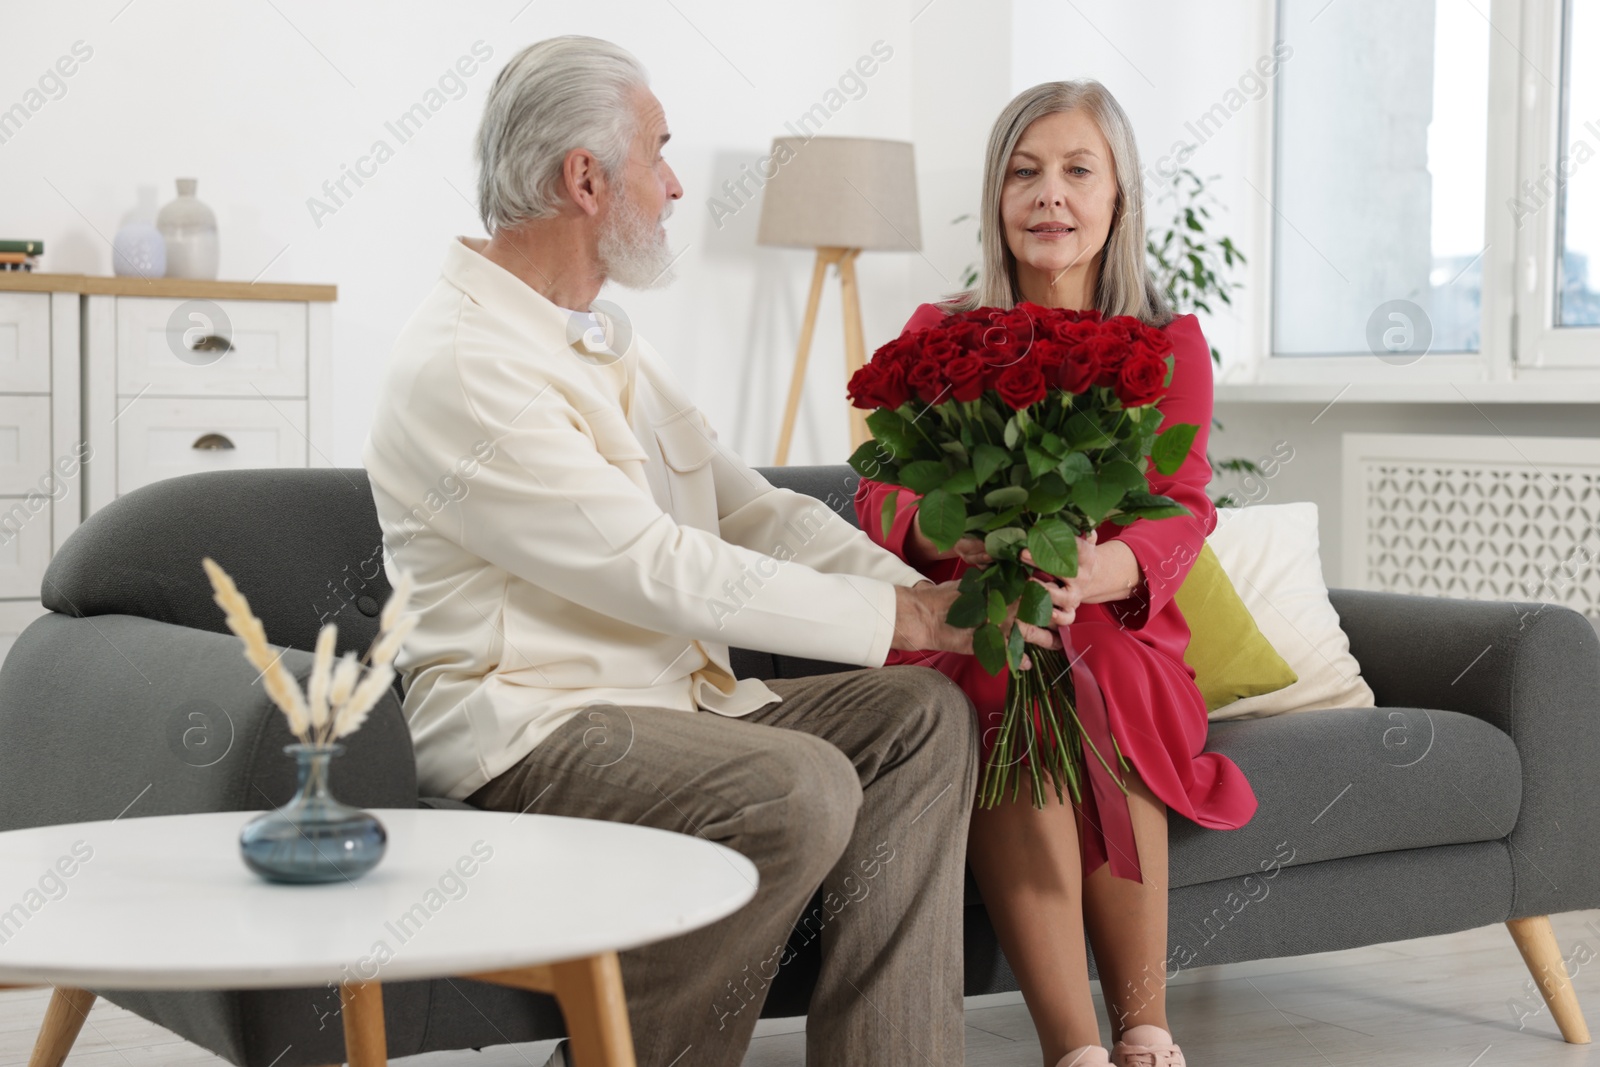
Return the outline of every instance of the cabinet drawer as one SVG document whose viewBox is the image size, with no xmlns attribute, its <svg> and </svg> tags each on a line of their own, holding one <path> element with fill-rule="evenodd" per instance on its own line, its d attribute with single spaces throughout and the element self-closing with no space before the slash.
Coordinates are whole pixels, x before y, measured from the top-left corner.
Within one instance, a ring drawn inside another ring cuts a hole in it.
<svg viewBox="0 0 1600 1067">
<path fill-rule="evenodd" d="M 0 597 L 38 597 L 51 550 L 52 501 L 41 495 L 30 497 L 0 497 Z"/>
<path fill-rule="evenodd" d="M 303 401 L 226 399 L 170 399 L 145 396 L 127 405 L 117 419 L 117 495 L 165 478 L 204 471 L 267 467 L 307 467 L 306 435 L 307 404 Z"/>
<path fill-rule="evenodd" d="M 55 496 L 61 495 L 56 486 L 59 473 L 52 477 L 52 459 L 49 453 L 50 433 L 50 396 L 0 396 L 0 495 L 38 493 Z M 72 458 L 73 470 L 76 471 L 76 458 Z"/>
<path fill-rule="evenodd" d="M 0 391 L 48 393 L 50 388 L 50 293 L 0 293 Z"/>
<path fill-rule="evenodd" d="M 141 297 L 116 298 L 116 373 L 118 394 L 131 397 L 146 392 L 158 396 L 305 397 L 307 376 L 307 312 L 305 304 L 284 302 L 187 300 Z"/>
</svg>

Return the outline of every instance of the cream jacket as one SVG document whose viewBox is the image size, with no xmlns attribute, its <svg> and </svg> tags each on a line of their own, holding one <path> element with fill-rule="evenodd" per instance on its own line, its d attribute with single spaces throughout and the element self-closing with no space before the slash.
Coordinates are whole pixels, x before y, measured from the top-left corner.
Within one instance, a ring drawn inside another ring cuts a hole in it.
<svg viewBox="0 0 1600 1067">
<path fill-rule="evenodd" d="M 382 527 L 387 578 L 411 571 L 418 625 L 398 659 L 423 795 L 464 798 L 518 761 L 561 724 L 589 705 L 647 706 L 739 716 L 780 698 L 758 679 L 735 680 L 729 666 L 729 645 L 868 667 L 885 663 L 896 609 L 894 587 L 928 580 L 814 498 L 774 487 L 725 447 L 650 345 L 629 330 L 624 316 L 601 316 L 602 337 L 588 320 L 558 307 L 458 238 L 448 246 L 441 278 L 399 335 L 363 454 Z"/>
</svg>

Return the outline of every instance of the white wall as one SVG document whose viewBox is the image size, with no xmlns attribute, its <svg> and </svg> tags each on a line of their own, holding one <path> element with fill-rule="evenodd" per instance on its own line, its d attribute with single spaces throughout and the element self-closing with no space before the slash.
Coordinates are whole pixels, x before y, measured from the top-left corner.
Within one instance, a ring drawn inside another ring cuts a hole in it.
<svg viewBox="0 0 1600 1067">
<path fill-rule="evenodd" d="M 1234 276 L 1245 285 L 1217 314 L 1200 317 L 1204 333 L 1223 355 L 1222 376 L 1266 345 L 1259 308 L 1269 289 L 1266 248 L 1270 230 L 1270 209 L 1260 195 L 1270 188 L 1270 82 L 1246 78 L 1273 49 L 1273 0 L 1216 0 L 1203 4 L 1158 0 L 1131 4 L 1107 0 L 1078 0 L 1070 5 L 1051 0 L 1014 0 L 1012 92 L 1046 81 L 1094 77 L 1110 90 L 1132 120 L 1146 177 L 1147 215 L 1151 225 L 1172 216 L 1172 201 L 1156 202 L 1150 194 L 1163 186 L 1155 172 L 1185 166 L 1204 177 L 1217 177 L 1210 187 L 1218 202 L 1212 221 L 1216 235 L 1228 235 L 1246 254 L 1249 263 Z M 1226 119 L 1200 126 L 1200 118 L 1220 104 Z"/>
<path fill-rule="evenodd" d="M 111 273 L 110 238 L 141 196 L 153 207 L 172 198 L 174 177 L 198 176 L 200 197 L 219 215 L 224 279 L 336 283 L 334 386 L 342 421 L 332 462 L 356 466 L 379 379 L 397 331 L 435 278 L 445 242 L 454 234 L 478 234 L 471 141 L 493 73 L 527 43 L 564 32 L 615 39 L 645 62 L 674 134 L 667 153 L 687 191 L 667 229 L 680 258 L 677 283 L 661 292 L 610 292 L 663 353 L 724 435 L 753 463 L 771 462 L 810 272 L 810 252 L 755 247 L 758 202 L 716 224 L 706 201 L 768 151 L 773 136 L 839 85 L 840 76 L 880 40 L 893 54 L 830 119 L 823 134 L 915 139 L 924 175 L 923 222 L 928 254 L 866 254 L 859 263 L 867 340 L 874 347 L 897 333 L 916 304 L 947 291 L 965 259 L 949 220 L 975 192 L 983 135 L 1008 93 L 1009 4 L 964 0 L 822 0 L 804 5 L 754 5 L 727 0 L 589 0 L 578 6 L 516 0 L 477 5 L 344 3 L 290 0 L 245 4 L 108 0 L 86 5 L 7 5 L 0 44 L 0 110 L 22 99 L 38 77 L 79 40 L 93 53 L 0 149 L 0 236 L 42 238 L 47 271 Z M 840 462 L 848 452 L 838 286 L 830 277 L 791 462 Z M 425 95 L 473 45 L 493 55 L 404 145 L 384 126 Z M 359 159 L 381 138 L 395 154 L 331 214 L 315 219 L 307 203 Z M 954 65 L 980 72 L 969 80 L 948 77 Z"/>
</svg>

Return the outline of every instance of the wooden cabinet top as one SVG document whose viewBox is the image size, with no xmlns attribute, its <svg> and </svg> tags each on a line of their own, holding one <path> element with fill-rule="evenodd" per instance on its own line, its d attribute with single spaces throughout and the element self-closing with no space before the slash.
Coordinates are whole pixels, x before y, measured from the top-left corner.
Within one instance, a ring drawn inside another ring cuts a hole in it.
<svg viewBox="0 0 1600 1067">
<path fill-rule="evenodd" d="M 337 287 L 333 285 L 263 282 L 208 281 L 171 278 L 144 279 L 139 277 L 97 276 L 16 271 L 0 271 L 0 292 L 72 292 L 102 295 L 137 296 L 189 299 L 215 299 L 332 302 L 337 299 Z"/>
</svg>

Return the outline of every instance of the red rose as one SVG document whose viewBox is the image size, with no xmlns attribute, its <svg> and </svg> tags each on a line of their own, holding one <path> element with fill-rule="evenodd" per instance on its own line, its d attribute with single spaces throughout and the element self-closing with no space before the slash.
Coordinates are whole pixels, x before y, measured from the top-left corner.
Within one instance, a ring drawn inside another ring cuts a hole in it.
<svg viewBox="0 0 1600 1067">
<path fill-rule="evenodd" d="M 882 374 L 882 365 L 876 362 L 869 362 L 854 373 L 848 382 L 847 390 L 852 406 L 866 409 L 880 406 L 873 398 L 875 384 Z M 873 356 L 876 361 L 877 354 Z"/>
<path fill-rule="evenodd" d="M 1097 380 L 1100 370 L 1100 363 L 1092 346 L 1084 344 L 1068 349 L 1066 361 L 1059 370 L 1057 380 L 1059 387 L 1071 393 L 1077 394 L 1087 391 Z"/>
<path fill-rule="evenodd" d="M 906 383 L 923 402 L 933 404 L 946 399 L 947 385 L 941 363 L 929 358 L 925 358 L 912 365 L 906 377 Z"/>
<path fill-rule="evenodd" d="M 1047 394 L 1047 382 L 1037 367 L 1028 362 L 1019 362 L 1005 368 L 998 378 L 995 387 L 1003 402 L 1014 410 L 1020 410 L 1044 399 Z"/>
<path fill-rule="evenodd" d="M 1127 360 L 1120 369 L 1119 379 L 1114 388 L 1123 407 L 1133 407 L 1152 403 L 1165 392 L 1164 383 L 1168 368 L 1164 357 L 1142 354 Z"/>
<path fill-rule="evenodd" d="M 1123 340 L 1110 332 L 1102 331 L 1085 341 L 1080 347 L 1088 351 L 1098 366 L 1097 376 L 1092 384 L 1105 387 L 1114 387 L 1119 380 L 1121 367 L 1129 353 L 1129 345 Z"/>
<path fill-rule="evenodd" d="M 1040 371 L 1048 383 L 1054 384 L 1058 382 L 1060 371 L 1067 359 L 1067 347 L 1048 337 L 1041 337 L 1035 341 L 1029 352 L 1030 360 Z"/>
<path fill-rule="evenodd" d="M 964 402 L 974 400 L 981 396 L 985 388 L 983 376 L 985 369 L 984 361 L 976 356 L 961 355 L 944 366 L 944 373 L 951 386 L 953 399 Z"/>
<path fill-rule="evenodd" d="M 927 341 L 921 348 L 920 362 L 931 362 L 936 365 L 943 365 L 961 354 L 962 348 L 946 331 L 940 331 L 940 335 Z"/>
</svg>

